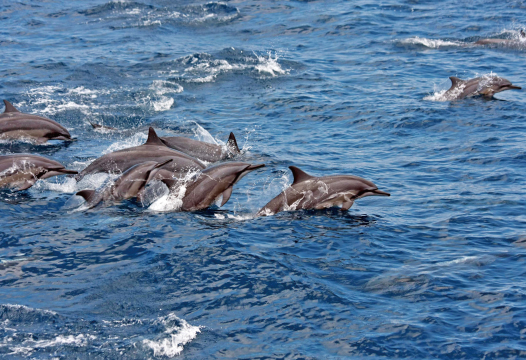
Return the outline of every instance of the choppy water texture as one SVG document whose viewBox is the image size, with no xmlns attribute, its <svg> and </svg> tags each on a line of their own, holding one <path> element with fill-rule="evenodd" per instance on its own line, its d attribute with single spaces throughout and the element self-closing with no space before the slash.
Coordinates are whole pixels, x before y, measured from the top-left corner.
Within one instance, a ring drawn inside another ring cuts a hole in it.
<svg viewBox="0 0 526 360">
<path fill-rule="evenodd" d="M 131 202 L 79 212 L 74 191 L 103 184 L 105 176 L 93 176 L 78 184 L 66 177 L 44 180 L 26 192 L 0 194 L 0 357 L 49 359 L 172 358 L 390 358 L 517 358 L 526 356 L 525 221 L 526 134 L 525 91 L 505 91 L 492 101 L 476 98 L 454 102 L 440 101 L 452 75 L 465 79 L 494 73 L 524 87 L 526 46 L 473 46 L 481 38 L 515 39 L 526 24 L 526 4 L 522 1 L 242 1 L 220 2 L 166 1 L 2 1 L 0 9 L 0 94 L 23 111 L 48 116 L 66 126 L 78 142 L 40 146 L 17 142 L 1 142 L 0 153 L 30 152 L 47 156 L 79 170 L 104 153 L 145 142 L 147 126 L 154 126 L 161 135 L 181 135 L 224 143 L 232 130 L 244 152 L 237 160 L 268 164 L 239 182 L 225 208 L 186 214 Z M 254 213 L 292 181 L 288 166 L 295 165 L 314 175 L 353 174 L 373 181 L 392 198 L 362 198 L 345 214 L 337 210 L 288 212 L 265 218 L 254 218 Z M 119 128 L 118 132 L 96 132 L 89 121 Z"/>
</svg>

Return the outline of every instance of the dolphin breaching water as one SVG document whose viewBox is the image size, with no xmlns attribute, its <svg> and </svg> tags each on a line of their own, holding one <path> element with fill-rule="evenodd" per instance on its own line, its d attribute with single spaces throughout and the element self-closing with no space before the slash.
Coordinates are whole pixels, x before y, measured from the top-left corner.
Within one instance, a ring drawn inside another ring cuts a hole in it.
<svg viewBox="0 0 526 360">
<path fill-rule="evenodd" d="M 70 174 L 77 174 L 77 171 L 66 169 L 63 165 L 58 162 L 41 156 L 26 154 L 18 154 L 16 155 L 10 155 L 0 156 L 0 188 L 10 188 L 16 191 L 26 190 L 32 186 L 40 179 L 44 179 L 59 175 Z"/>
<path fill-rule="evenodd" d="M 266 216 L 273 215 L 279 212 L 284 211 L 316 209 L 317 210 L 341 206 L 341 211 L 347 211 L 353 204 L 356 199 L 362 198 L 368 196 L 390 196 L 389 193 L 379 190 L 375 184 L 369 181 L 359 177 L 350 175 L 335 175 L 320 177 L 311 176 L 295 166 L 290 166 L 294 179 L 293 184 L 273 199 L 261 209 L 257 212 L 256 216 Z"/>
<path fill-rule="evenodd" d="M 453 76 L 450 79 L 452 83 L 451 88 L 444 93 L 444 97 L 448 100 L 459 100 L 468 97 L 478 96 L 481 95 L 488 99 L 493 98 L 494 94 L 507 90 L 516 89 L 520 91 L 521 87 L 513 85 L 509 80 L 495 76 L 480 77 L 467 80 L 463 80 Z"/>
<path fill-rule="evenodd" d="M 206 162 L 215 162 L 229 158 L 230 158 L 240 153 L 234 134 L 231 132 L 228 140 L 226 146 L 222 146 L 184 137 L 160 137 L 161 141 L 169 147 Z"/>
<path fill-rule="evenodd" d="M 37 144 L 42 144 L 50 140 L 61 140 L 72 141 L 71 136 L 67 129 L 53 120 L 35 115 L 22 113 L 18 110 L 7 100 L 3 100 L 5 105 L 5 109 L 4 113 L 0 114 L 0 139 L 17 140 L 28 140 Z"/>
<path fill-rule="evenodd" d="M 516 45 L 523 44 L 526 39 L 526 33 L 522 28 L 519 32 L 519 39 L 509 39 L 489 38 L 481 39 L 475 42 L 476 45 Z"/>
<path fill-rule="evenodd" d="M 181 176 L 192 170 L 201 170 L 206 167 L 198 160 L 188 155 L 172 149 L 166 146 L 159 138 L 152 127 L 150 127 L 148 138 L 145 144 L 121 150 L 104 155 L 94 161 L 80 173 L 76 177 L 77 180 L 82 179 L 85 175 L 104 172 L 109 173 L 122 173 L 135 165 L 148 161 L 163 162 L 171 159 L 174 161 L 164 164 L 163 168 L 173 172 L 176 176 Z"/>
<path fill-rule="evenodd" d="M 217 202 L 222 206 L 229 200 L 233 190 L 233 186 L 243 177 L 251 171 L 264 167 L 264 164 L 253 165 L 248 163 L 235 162 L 221 164 L 208 168 L 203 171 L 193 180 L 185 184 L 180 183 L 177 180 L 165 178 L 161 180 L 173 191 L 177 190 L 177 185 L 183 185 L 186 189 L 183 196 L 180 210 L 185 211 L 196 211 L 205 209 Z"/>
<path fill-rule="evenodd" d="M 113 183 L 100 192 L 93 190 L 83 190 L 76 193 L 76 195 L 81 196 L 86 200 L 86 204 L 88 209 L 95 207 L 102 201 L 106 201 L 117 202 L 135 197 L 146 185 L 150 177 L 152 171 L 173 161 L 173 158 L 160 163 L 153 161 L 149 161 L 133 166 L 125 172 Z"/>
</svg>

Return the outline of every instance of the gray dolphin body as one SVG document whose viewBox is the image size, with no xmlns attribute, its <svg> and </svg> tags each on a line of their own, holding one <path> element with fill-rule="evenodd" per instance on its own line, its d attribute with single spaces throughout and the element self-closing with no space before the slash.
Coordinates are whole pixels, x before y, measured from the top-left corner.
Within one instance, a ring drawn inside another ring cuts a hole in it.
<svg viewBox="0 0 526 360">
<path fill-rule="evenodd" d="M 262 164 L 254 165 L 248 163 L 236 162 L 230 162 L 217 165 L 206 169 L 199 174 L 196 179 L 186 184 L 186 190 L 182 202 L 181 211 L 194 211 L 206 209 L 214 203 L 221 197 L 221 207 L 229 200 L 232 193 L 234 185 L 243 177 L 250 172 L 266 165 Z M 161 179 L 169 188 L 173 189 L 174 185 L 178 184 L 176 180 L 165 178 Z M 159 171 L 167 174 L 163 169 Z"/>
<path fill-rule="evenodd" d="M 153 161 L 148 161 L 134 166 L 129 169 L 123 174 L 112 184 L 100 192 L 93 190 L 81 190 L 75 194 L 81 196 L 86 200 L 88 209 L 95 207 L 102 201 L 107 201 L 116 202 L 136 197 L 139 192 L 145 187 L 150 177 L 152 171 L 174 160 L 170 159 L 160 163 Z"/>
<path fill-rule="evenodd" d="M 488 38 L 484 38 L 486 39 L 481 39 L 475 42 L 476 45 L 512 45 L 510 46 L 523 44 L 522 40 L 516 39 L 508 39 Z M 519 35 L 520 39 L 524 40 L 525 38 L 526 40 L 526 33 L 524 30 L 520 30 Z"/>
<path fill-rule="evenodd" d="M 279 212 L 284 211 L 306 209 L 322 209 L 340 206 L 342 211 L 347 211 L 353 204 L 356 199 L 362 198 L 368 196 L 390 196 L 390 194 L 379 190 L 376 185 L 369 181 L 356 176 L 346 175 L 338 175 L 319 177 L 315 177 L 306 173 L 294 166 L 290 166 L 294 179 L 293 184 L 259 210 L 256 216 L 264 216 L 273 215 Z"/>
<path fill-rule="evenodd" d="M 493 98 L 494 94 L 507 90 L 518 89 L 519 91 L 522 87 L 514 86 L 509 80 L 499 77 L 480 77 L 467 80 L 462 80 L 457 77 L 452 76 L 450 79 L 452 83 L 451 88 L 443 95 L 449 100 L 459 100 L 468 97 L 481 95 L 489 99 Z"/>
<path fill-rule="evenodd" d="M 52 120 L 40 116 L 22 113 L 6 100 L 4 100 L 5 108 L 4 113 L 0 114 L 0 139 L 27 139 L 38 144 L 42 144 L 50 140 L 65 140 L 69 141 L 73 140 L 67 130 L 63 126 Z"/>
<path fill-rule="evenodd" d="M 233 157 L 235 155 L 240 153 L 234 133 L 230 133 L 226 148 L 222 146 L 204 142 L 184 137 L 160 137 L 161 141 L 171 148 L 187 154 L 198 159 L 209 162 L 215 162 Z"/>
<path fill-rule="evenodd" d="M 107 154 L 99 158 L 94 161 L 80 173 L 76 177 L 77 181 L 81 179 L 86 175 L 103 172 L 110 173 L 124 172 L 133 166 L 148 161 L 163 162 L 167 160 L 173 160 L 162 167 L 178 175 L 182 175 L 191 170 L 201 170 L 206 167 L 198 160 L 188 155 L 169 148 L 159 139 L 153 128 L 150 127 L 148 139 L 145 144 Z"/>
<path fill-rule="evenodd" d="M 30 188 L 38 179 L 44 179 L 59 175 L 70 174 L 77 174 L 77 171 L 66 169 L 63 165 L 58 162 L 41 156 L 26 154 L 20 154 L 18 155 L 12 155 L 0 156 L 0 188 L 11 188 L 16 191 L 20 191 Z"/>
</svg>

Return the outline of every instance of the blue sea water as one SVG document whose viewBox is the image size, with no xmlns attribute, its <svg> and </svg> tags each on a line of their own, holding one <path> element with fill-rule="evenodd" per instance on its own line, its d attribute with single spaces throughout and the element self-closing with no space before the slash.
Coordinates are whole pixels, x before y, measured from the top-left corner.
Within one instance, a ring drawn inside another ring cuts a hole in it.
<svg viewBox="0 0 526 360">
<path fill-rule="evenodd" d="M 70 177 L 43 180 L 24 193 L 0 193 L 0 358 L 71 359 L 225 359 L 455 358 L 494 359 L 526 357 L 526 192 L 525 91 L 499 92 L 497 101 L 474 98 L 453 102 L 441 101 L 451 76 L 466 78 L 496 74 L 525 87 L 526 45 L 517 40 L 514 46 L 473 46 L 481 38 L 518 39 L 518 31 L 526 26 L 525 1 L 453 0 L 331 1 L 245 1 L 207 2 L 154 0 L 122 1 L 0 1 L 0 98 L 9 100 L 20 110 L 49 117 L 67 127 L 77 142 L 40 145 L 5 141 L 0 144 L 0 154 L 28 152 L 53 158 L 78 171 L 103 154 L 145 142 L 149 125 L 163 135 L 181 135 L 223 144 L 232 130 L 244 152 L 236 160 L 267 164 L 238 183 L 229 202 L 222 208 L 193 213 L 176 212 L 167 200 L 144 204 L 132 201 L 81 212 L 75 191 L 102 186 L 107 176 L 90 176 L 78 184 Z M 290 164 L 314 175 L 353 174 L 370 180 L 393 196 L 360 198 L 347 213 L 338 210 L 286 212 L 255 219 L 255 212 L 292 182 Z M 89 121 L 119 128 L 117 132 L 93 131 Z"/>
</svg>

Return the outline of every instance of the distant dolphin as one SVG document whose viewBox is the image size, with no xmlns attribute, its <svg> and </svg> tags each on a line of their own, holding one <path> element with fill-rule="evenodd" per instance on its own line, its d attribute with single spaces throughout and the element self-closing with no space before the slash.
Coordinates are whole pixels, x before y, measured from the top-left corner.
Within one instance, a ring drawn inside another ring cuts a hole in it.
<svg viewBox="0 0 526 360">
<path fill-rule="evenodd" d="M 59 175 L 70 174 L 77 174 L 77 171 L 67 169 L 57 161 L 51 160 L 41 156 L 26 154 L 11 155 L 0 156 L 0 188 L 11 188 L 16 191 L 20 191 L 30 188 L 38 179 L 44 179 Z"/>
<path fill-rule="evenodd" d="M 520 40 L 516 39 L 508 39 L 488 38 L 484 38 L 486 39 L 481 39 L 475 42 L 476 45 L 518 45 L 524 43 Z M 526 39 L 526 33 L 522 28 L 519 32 L 520 39 Z"/>
<path fill-rule="evenodd" d="M 113 131 L 118 130 L 114 127 L 108 126 L 95 123 L 89 122 L 91 126 L 95 129 L 105 130 L 109 131 Z"/>
<path fill-rule="evenodd" d="M 451 88 L 444 93 L 444 97 L 449 100 L 459 100 L 468 97 L 481 95 L 489 99 L 493 98 L 494 94 L 507 90 L 516 89 L 520 90 L 522 87 L 515 86 L 509 81 L 506 79 L 494 76 L 495 77 L 480 77 L 467 80 L 462 80 L 457 77 L 452 76 L 450 79 L 452 83 Z"/>
<path fill-rule="evenodd" d="M 322 209 L 340 206 L 342 211 L 347 211 L 353 204 L 356 199 L 362 198 L 368 196 L 390 196 L 390 194 L 379 190 L 376 185 L 369 181 L 356 176 L 346 175 L 336 175 L 320 177 L 311 176 L 294 166 L 290 166 L 294 179 L 293 184 L 263 207 L 255 216 L 264 216 L 273 215 L 282 211 L 286 211 L 304 209 Z"/>
<path fill-rule="evenodd" d="M 72 141 L 71 135 L 63 126 L 52 120 L 40 116 L 22 113 L 6 100 L 3 100 L 5 105 L 5 109 L 4 113 L 0 114 L 0 139 L 27 139 L 38 144 L 42 144 L 50 140 L 61 140 Z"/>
<path fill-rule="evenodd" d="M 240 153 L 234 134 L 231 132 L 227 142 L 226 149 L 222 146 L 184 137 L 160 137 L 161 141 L 171 148 L 182 152 L 204 161 L 211 162 L 215 162 L 232 157 L 233 156 Z"/>
<path fill-rule="evenodd" d="M 221 207 L 228 201 L 232 193 L 234 185 L 244 176 L 252 171 L 265 166 L 264 164 L 252 165 L 247 163 L 237 162 L 231 162 L 218 165 L 206 169 L 199 174 L 196 179 L 186 184 L 186 190 L 182 202 L 181 211 L 194 211 L 206 209 L 218 200 L 221 200 Z M 161 180 L 172 190 L 178 184 L 177 180 L 165 178 Z"/>
<path fill-rule="evenodd" d="M 170 159 L 174 160 L 163 167 L 171 171 L 176 174 L 182 175 L 191 170 L 201 170 L 206 167 L 198 160 L 186 154 L 174 150 L 167 147 L 159 138 L 152 127 L 150 127 L 148 138 L 145 144 L 138 146 L 125 149 L 104 155 L 94 161 L 80 173 L 76 177 L 77 181 L 81 179 L 86 175 L 103 172 L 110 173 L 116 173 L 123 172 L 135 165 L 148 161 L 163 162 Z"/>
<path fill-rule="evenodd" d="M 152 171 L 173 161 L 173 158 L 160 163 L 153 161 L 149 161 L 133 166 L 124 173 L 112 184 L 100 192 L 93 190 L 81 190 L 75 194 L 81 196 L 86 200 L 88 209 L 95 207 L 102 201 L 109 201 L 116 202 L 136 197 L 139 192 L 145 187 Z"/>
</svg>

